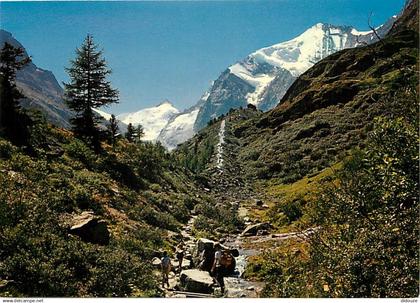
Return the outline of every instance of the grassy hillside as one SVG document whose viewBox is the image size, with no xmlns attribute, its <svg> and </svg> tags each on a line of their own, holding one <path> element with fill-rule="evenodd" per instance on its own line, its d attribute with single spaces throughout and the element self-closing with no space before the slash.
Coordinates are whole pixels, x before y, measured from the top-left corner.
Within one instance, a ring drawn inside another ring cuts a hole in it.
<svg viewBox="0 0 420 303">
<path fill-rule="evenodd" d="M 161 146 L 147 143 L 131 144 L 124 140 L 119 141 L 114 150 L 108 145 L 102 154 L 96 155 L 81 141 L 75 139 L 71 133 L 45 125 L 38 125 L 32 137 L 36 154 L 28 155 L 4 139 L 0 139 L 0 278 L 3 284 L 0 288 L 0 296 L 158 296 L 157 279 L 152 275 L 151 260 L 154 256 L 159 256 L 162 248 L 171 251 L 181 224 L 188 220 L 190 211 L 203 199 L 191 180 L 191 175 L 177 163 Z M 91 211 L 97 218 L 106 222 L 110 233 L 110 244 L 102 245 L 82 241 L 79 236 L 70 234 L 69 229 L 73 223 L 72 218 L 84 211 Z"/>
</svg>

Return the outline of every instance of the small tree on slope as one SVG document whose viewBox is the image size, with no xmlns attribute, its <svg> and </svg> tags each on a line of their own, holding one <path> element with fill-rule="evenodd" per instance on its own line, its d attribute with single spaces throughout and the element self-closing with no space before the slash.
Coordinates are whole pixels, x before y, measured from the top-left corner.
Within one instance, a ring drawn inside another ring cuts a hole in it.
<svg viewBox="0 0 420 303">
<path fill-rule="evenodd" d="M 145 134 L 143 126 L 140 124 L 136 127 L 135 132 L 135 140 L 137 143 L 141 142 L 141 138 L 144 137 Z"/>
<path fill-rule="evenodd" d="M 133 142 L 135 138 L 135 129 L 133 125 L 131 124 L 133 123 L 129 123 L 127 127 L 127 131 L 125 135 L 126 139 L 130 142 Z"/>
<path fill-rule="evenodd" d="M 119 130 L 118 123 L 114 114 L 112 114 L 110 120 L 109 118 L 109 123 L 107 127 L 109 136 L 109 141 L 112 146 L 115 147 L 115 145 L 117 138 Z"/>
<path fill-rule="evenodd" d="M 76 136 L 84 140 L 94 148 L 95 152 L 99 153 L 100 149 L 100 131 L 97 126 L 98 118 L 91 109 L 118 102 L 118 91 L 112 88 L 110 83 L 106 78 L 112 71 L 107 68 L 107 64 L 105 60 L 102 56 L 102 51 L 98 51 L 98 46 L 95 44 L 91 35 L 87 35 L 86 39 L 80 48 L 76 49 L 76 59 L 70 62 L 71 67 L 66 69 L 70 77 L 70 83 L 64 83 L 66 95 L 66 101 L 68 105 L 77 115 L 72 119 L 73 129 Z"/>
</svg>

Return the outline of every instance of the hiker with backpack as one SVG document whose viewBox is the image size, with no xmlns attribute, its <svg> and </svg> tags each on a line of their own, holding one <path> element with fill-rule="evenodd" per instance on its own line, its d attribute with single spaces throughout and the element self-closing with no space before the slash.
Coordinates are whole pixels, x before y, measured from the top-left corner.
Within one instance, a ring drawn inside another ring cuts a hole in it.
<svg viewBox="0 0 420 303">
<path fill-rule="evenodd" d="M 222 294 L 223 294 L 225 290 L 224 277 L 226 274 L 226 269 L 231 266 L 233 261 L 233 257 L 229 250 L 225 250 L 227 249 L 222 249 L 222 246 L 218 243 L 217 242 L 214 246 L 215 251 L 213 265 L 211 271 L 211 272 L 214 276 L 221 289 Z"/>
<path fill-rule="evenodd" d="M 166 282 L 168 289 L 169 287 L 169 272 L 171 271 L 171 267 L 172 267 L 170 256 L 169 258 L 167 251 L 163 251 L 163 256 L 161 260 L 162 281 L 162 286 L 163 288 Z"/>
</svg>

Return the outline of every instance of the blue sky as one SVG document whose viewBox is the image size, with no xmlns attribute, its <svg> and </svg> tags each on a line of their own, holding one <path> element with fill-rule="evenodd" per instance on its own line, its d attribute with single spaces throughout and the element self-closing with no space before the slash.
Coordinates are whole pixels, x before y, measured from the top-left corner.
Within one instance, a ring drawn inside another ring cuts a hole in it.
<svg viewBox="0 0 420 303">
<path fill-rule="evenodd" d="M 111 78 L 113 85 L 120 90 L 120 103 L 106 110 L 119 114 L 155 105 L 164 99 L 169 99 L 181 110 L 196 103 L 202 94 L 225 68 L 257 49 L 293 38 L 317 22 L 323 22 L 338 25 L 351 25 L 360 30 L 366 30 L 368 14 L 373 11 L 373 24 L 380 25 L 402 8 L 404 0 L 288 0 L 262 1 L 207 1 L 91 2 L 0 2 L 0 28 L 10 31 L 25 47 L 39 67 L 53 71 L 59 82 L 68 80 L 64 68 L 73 57 L 75 48 L 80 45 L 87 33 L 91 34 L 104 50 L 104 55 L 113 71 Z"/>
</svg>

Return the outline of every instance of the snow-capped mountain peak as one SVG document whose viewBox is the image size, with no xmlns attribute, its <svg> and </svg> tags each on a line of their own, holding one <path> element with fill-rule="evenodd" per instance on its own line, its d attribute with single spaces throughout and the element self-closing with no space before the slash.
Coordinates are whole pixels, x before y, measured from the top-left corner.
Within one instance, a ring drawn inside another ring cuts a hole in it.
<svg viewBox="0 0 420 303">
<path fill-rule="evenodd" d="M 366 40 L 369 35 L 368 41 L 373 35 L 373 31 L 360 32 L 351 27 L 343 26 L 335 26 L 327 24 L 319 23 L 310 28 L 294 39 L 257 50 L 251 54 L 244 60 L 229 67 L 230 72 L 255 88 L 254 90 L 246 95 L 247 102 L 258 106 L 265 90 L 274 79 L 279 70 L 283 70 L 287 71 L 295 78 L 306 71 L 316 63 L 326 57 L 338 51 L 346 48 L 358 46 L 358 39 Z"/>
<path fill-rule="evenodd" d="M 348 28 L 343 27 L 339 27 L 318 23 L 307 30 L 297 37 L 291 40 L 258 50 L 250 55 L 258 64 L 262 64 L 266 63 L 273 66 L 283 68 L 288 70 L 296 77 L 304 72 L 308 69 L 315 63 L 329 55 L 337 51 L 345 48 L 348 36 Z"/>
<path fill-rule="evenodd" d="M 161 131 L 172 117 L 179 114 L 179 110 L 173 106 L 171 102 L 167 100 L 165 100 L 154 107 L 143 109 L 136 112 L 123 114 L 117 116 L 117 118 L 127 125 L 130 123 L 136 126 L 140 124 L 143 126 L 145 134 L 143 139 L 147 141 L 155 141 Z"/>
<path fill-rule="evenodd" d="M 335 26 L 330 24 L 318 23 L 295 38 L 290 40 L 262 48 L 252 53 L 243 60 L 229 67 L 230 73 L 244 81 L 253 87 L 252 91 L 247 93 L 245 97 L 246 102 L 259 106 L 263 109 L 269 109 L 273 105 L 267 106 L 260 103 L 264 101 L 263 95 L 269 85 L 279 73 L 286 74 L 287 78 L 293 79 L 305 72 L 317 62 L 338 51 L 345 49 L 375 42 L 378 39 L 372 31 L 359 31 L 352 27 L 348 26 Z M 383 25 L 375 29 L 381 37 L 389 30 L 396 17 L 396 15 Z"/>
<path fill-rule="evenodd" d="M 169 150 L 175 149 L 177 145 L 184 142 L 194 136 L 194 124 L 201 106 L 203 104 L 206 102 L 209 96 L 209 92 L 207 90 L 201 97 L 199 102 L 194 106 L 172 117 L 161 131 L 157 139 L 160 142 Z"/>
</svg>

